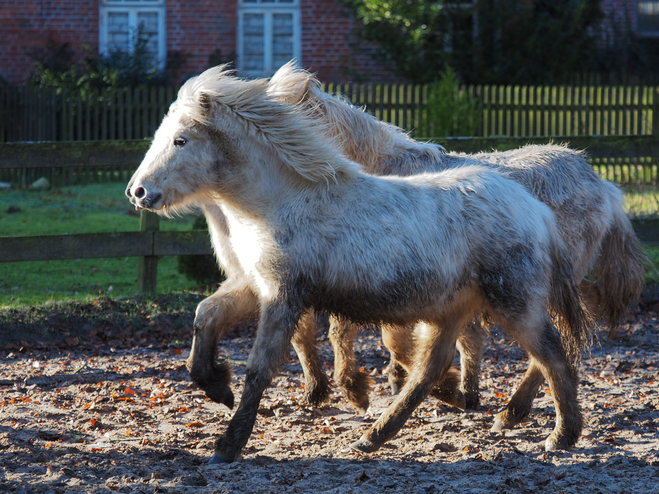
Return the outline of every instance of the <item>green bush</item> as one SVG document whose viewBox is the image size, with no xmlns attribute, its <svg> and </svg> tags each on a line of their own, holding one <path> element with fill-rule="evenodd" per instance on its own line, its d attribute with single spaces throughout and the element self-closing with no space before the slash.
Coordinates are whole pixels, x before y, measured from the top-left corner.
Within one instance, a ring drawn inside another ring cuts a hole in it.
<svg viewBox="0 0 659 494">
<path fill-rule="evenodd" d="M 218 266 L 214 255 L 191 255 L 189 256 L 179 256 L 177 263 L 178 272 L 184 275 L 190 280 L 199 284 L 199 286 L 209 289 L 214 289 L 227 278 Z M 195 219 L 192 230 L 204 230 L 208 228 L 204 215 Z"/>
<path fill-rule="evenodd" d="M 422 114 L 419 128 L 416 133 L 418 136 L 425 137 L 472 136 L 477 134 L 481 118 L 481 109 L 478 101 L 471 98 L 467 92 L 461 89 L 454 70 L 448 67 L 442 72 L 440 80 L 429 85 L 424 110 Z"/>
<path fill-rule="evenodd" d="M 83 96 L 91 90 L 112 91 L 127 87 L 170 85 L 176 81 L 188 55 L 182 52 L 174 50 L 168 52 L 165 70 L 159 70 L 147 48 L 149 37 L 139 35 L 133 53 L 117 51 L 104 55 L 96 53 L 89 47 L 84 47 L 85 53 L 84 57 L 78 61 L 75 53 L 69 42 L 59 43 L 51 37 L 44 48 L 31 51 L 30 56 L 35 62 L 35 68 L 30 83 L 43 87 L 54 87 L 78 90 Z"/>
</svg>

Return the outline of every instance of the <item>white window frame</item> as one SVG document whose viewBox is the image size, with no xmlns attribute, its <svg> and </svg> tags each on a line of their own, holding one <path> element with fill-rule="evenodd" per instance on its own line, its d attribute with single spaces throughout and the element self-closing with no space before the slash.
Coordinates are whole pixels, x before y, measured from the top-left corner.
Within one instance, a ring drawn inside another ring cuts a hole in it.
<svg viewBox="0 0 659 494">
<path fill-rule="evenodd" d="M 642 30 L 639 26 L 639 4 L 646 3 L 647 0 L 636 0 L 633 4 L 634 12 L 634 16 L 636 23 L 636 31 L 639 36 L 646 37 L 659 37 L 659 28 L 655 30 Z M 651 3 L 659 3 L 655 1 L 650 2 Z"/>
<path fill-rule="evenodd" d="M 293 30 L 293 50 L 292 57 L 301 65 L 301 29 L 300 0 L 286 1 L 272 0 L 264 2 L 260 0 L 239 0 L 238 6 L 237 51 L 237 68 L 242 75 L 261 77 L 271 76 L 279 67 L 275 67 L 273 63 L 273 14 L 292 14 Z M 263 71 L 246 70 L 242 64 L 244 48 L 243 37 L 243 14 L 264 14 L 264 58 Z"/>
<path fill-rule="evenodd" d="M 129 52 L 133 52 L 137 38 L 136 31 L 138 29 L 137 20 L 138 13 L 154 13 L 158 14 L 157 48 L 156 59 L 157 68 L 161 70 L 165 69 L 166 59 L 166 9 L 165 0 L 100 0 L 99 52 L 103 55 L 109 55 L 108 38 L 108 13 L 128 13 L 129 35 Z"/>
</svg>

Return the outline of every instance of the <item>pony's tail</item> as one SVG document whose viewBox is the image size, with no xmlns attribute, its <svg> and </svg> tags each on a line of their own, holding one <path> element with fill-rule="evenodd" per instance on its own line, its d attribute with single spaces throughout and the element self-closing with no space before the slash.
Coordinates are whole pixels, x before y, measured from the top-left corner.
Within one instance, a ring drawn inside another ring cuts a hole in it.
<svg viewBox="0 0 659 494">
<path fill-rule="evenodd" d="M 583 298 L 564 245 L 557 235 L 552 246 L 551 258 L 552 264 L 551 287 L 549 297 L 549 309 L 560 335 L 562 345 L 569 362 L 576 366 L 580 362 L 584 350 L 590 345 L 592 337 L 592 319 Z"/>
<path fill-rule="evenodd" d="M 601 245 L 601 251 L 591 271 L 592 283 L 595 297 L 593 303 L 598 318 L 608 326 L 610 332 L 616 329 L 631 304 L 637 301 L 644 286 L 644 268 L 647 258 L 629 220 L 620 206 L 616 203 L 614 222 L 606 234 Z"/>
</svg>

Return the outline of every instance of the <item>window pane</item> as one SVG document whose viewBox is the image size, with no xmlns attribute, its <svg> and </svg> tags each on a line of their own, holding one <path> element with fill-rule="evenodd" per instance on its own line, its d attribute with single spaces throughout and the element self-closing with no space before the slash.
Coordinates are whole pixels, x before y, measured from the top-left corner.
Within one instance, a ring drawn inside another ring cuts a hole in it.
<svg viewBox="0 0 659 494">
<path fill-rule="evenodd" d="M 158 14 L 155 12 L 138 12 L 137 17 L 139 42 L 138 40 L 138 46 L 142 46 L 143 42 L 145 45 L 146 51 L 154 57 L 157 57 L 158 51 Z"/>
<path fill-rule="evenodd" d="M 264 71 L 264 15 L 255 13 L 245 13 L 243 16 L 243 53 L 242 68 L 248 71 Z"/>
<path fill-rule="evenodd" d="M 645 32 L 655 31 L 654 32 L 659 31 L 659 2 L 638 2 L 638 27 L 640 31 Z"/>
<path fill-rule="evenodd" d="M 126 52 L 129 50 L 129 34 L 128 13 L 110 12 L 107 17 L 108 47 L 107 46 L 109 52 L 113 52 L 117 51 Z"/>
<path fill-rule="evenodd" d="M 273 69 L 277 69 L 289 61 L 293 56 L 293 14 L 273 14 Z"/>
</svg>

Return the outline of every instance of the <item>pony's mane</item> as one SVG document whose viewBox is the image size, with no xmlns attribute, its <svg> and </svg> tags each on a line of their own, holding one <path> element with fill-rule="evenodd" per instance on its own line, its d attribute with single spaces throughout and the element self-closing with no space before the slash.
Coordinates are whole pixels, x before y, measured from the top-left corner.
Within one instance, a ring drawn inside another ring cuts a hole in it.
<svg viewBox="0 0 659 494">
<path fill-rule="evenodd" d="M 308 180 L 315 182 L 336 180 L 336 174 L 353 175 L 360 167 L 346 159 L 318 122 L 312 118 L 309 108 L 302 104 L 286 104 L 268 93 L 268 79 L 247 80 L 236 77 L 225 65 L 211 68 L 186 82 L 179 91 L 177 99 L 172 108 L 175 112 L 179 108 L 189 117 L 202 125 L 213 127 L 226 114 L 233 116 L 251 136 L 278 155 L 286 166 Z"/>
<path fill-rule="evenodd" d="M 335 140 L 347 157 L 363 165 L 368 173 L 387 174 L 409 174 L 409 171 L 397 169 L 401 156 L 405 157 L 406 166 L 413 169 L 415 164 L 411 157 L 423 155 L 438 162 L 442 161 L 445 150 L 442 146 L 416 141 L 410 138 L 409 134 L 400 128 L 382 121 L 365 112 L 363 107 L 356 107 L 348 100 L 340 95 L 334 96 L 323 91 L 321 83 L 315 75 L 297 66 L 292 60 L 280 68 L 271 79 L 268 91 L 279 100 L 288 104 L 304 105 L 317 121 L 323 121 L 326 135 Z"/>
</svg>

